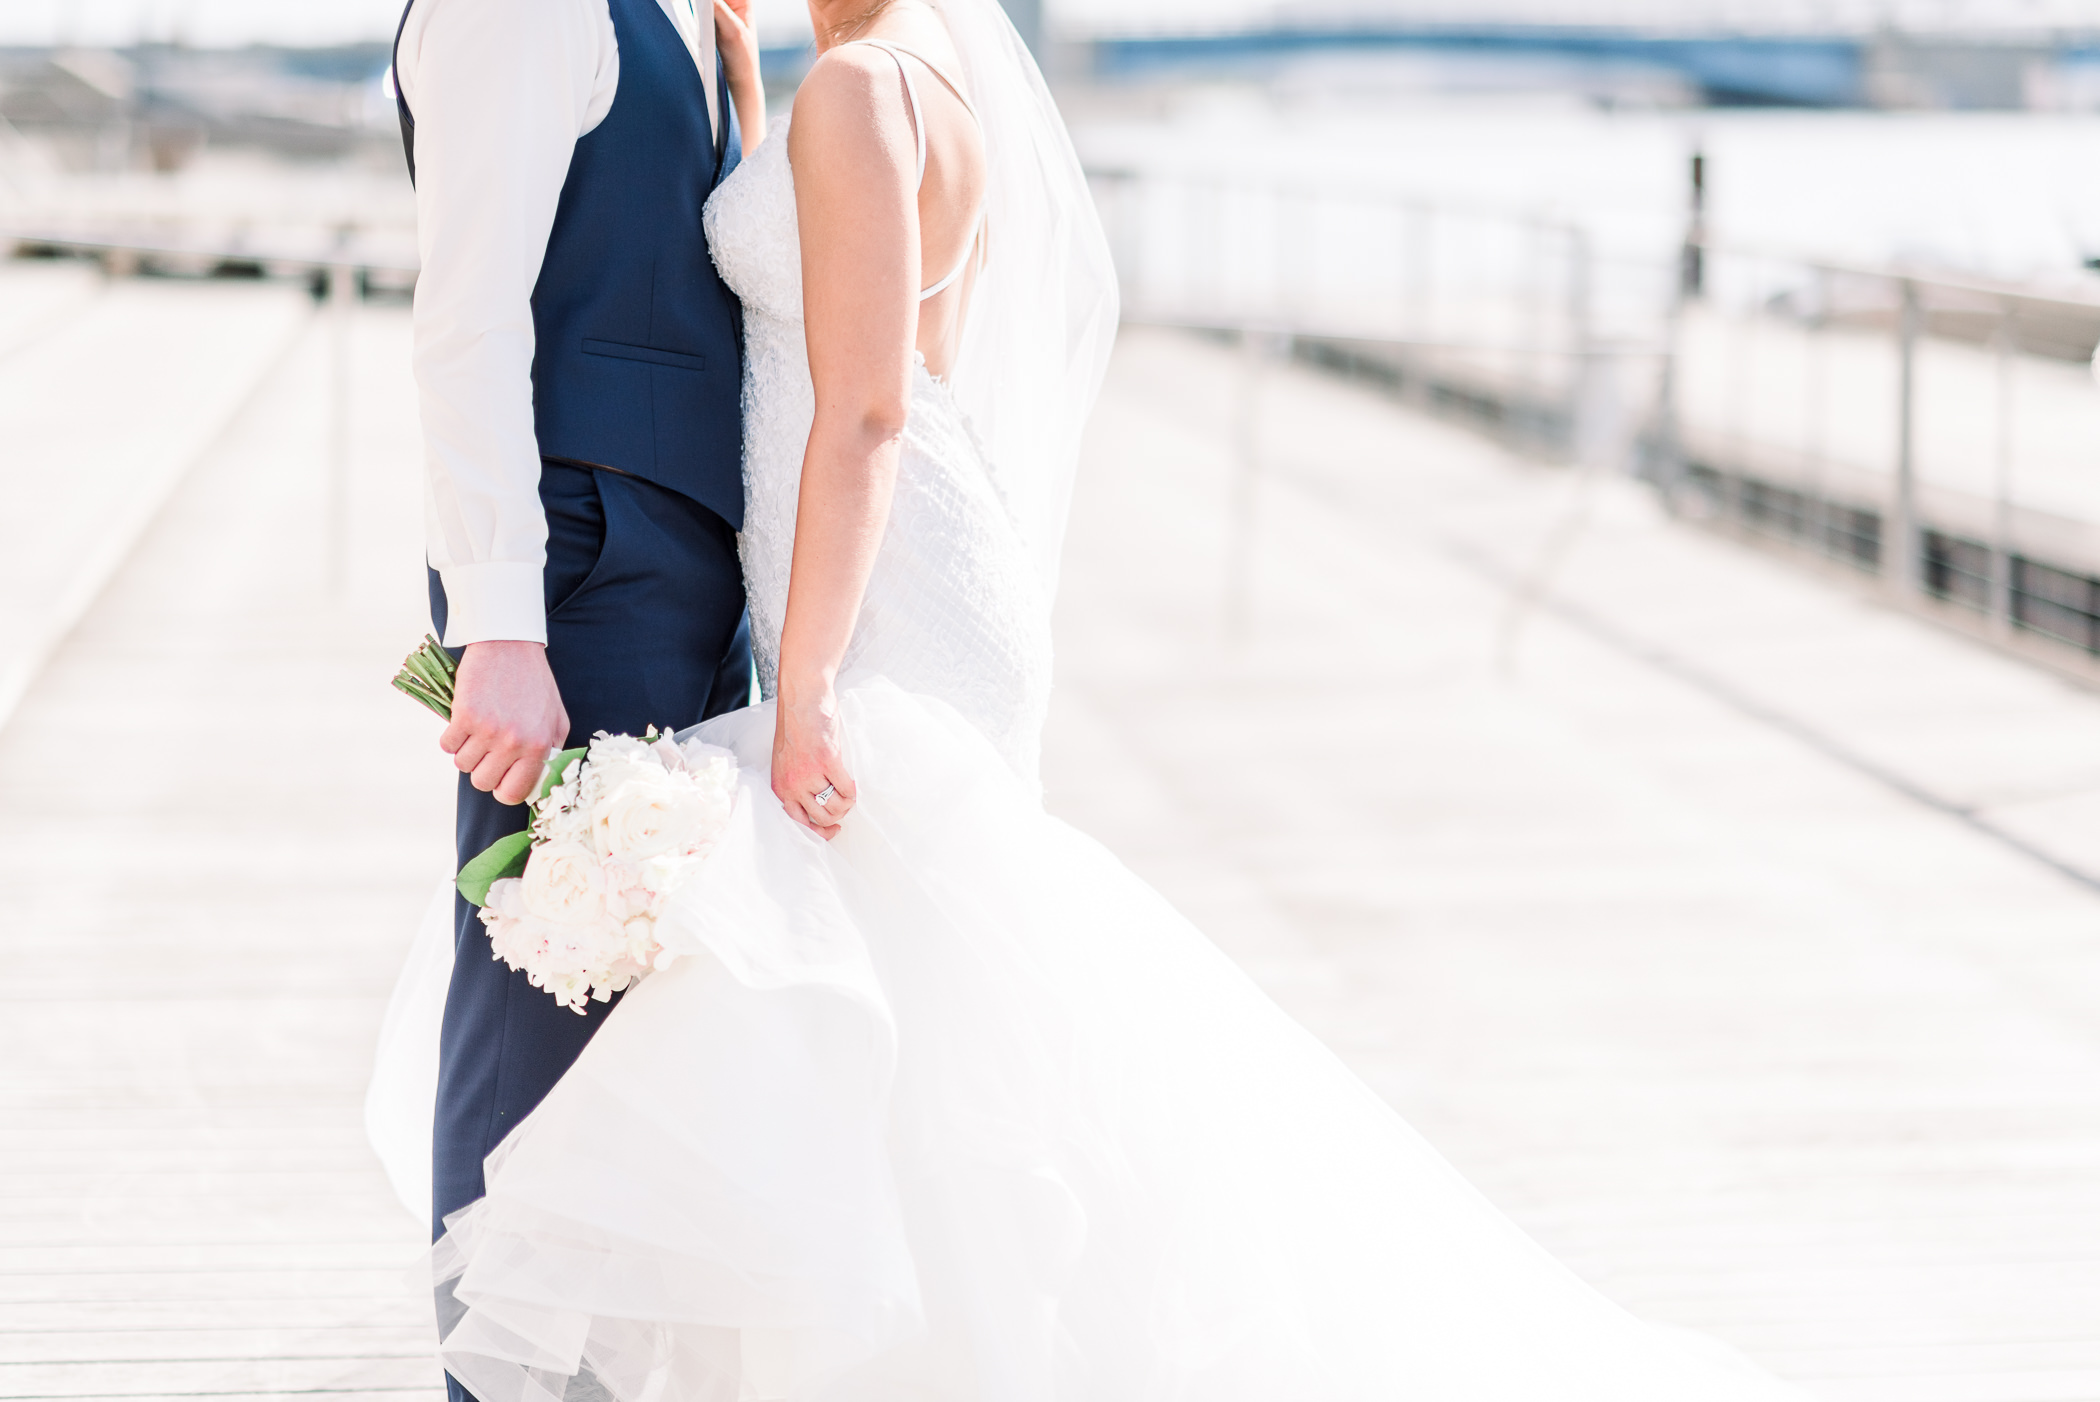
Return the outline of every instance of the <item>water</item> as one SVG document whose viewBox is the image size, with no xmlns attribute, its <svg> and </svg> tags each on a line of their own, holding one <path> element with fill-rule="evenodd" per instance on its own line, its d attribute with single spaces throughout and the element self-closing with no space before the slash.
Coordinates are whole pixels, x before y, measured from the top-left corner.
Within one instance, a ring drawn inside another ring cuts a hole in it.
<svg viewBox="0 0 2100 1402">
<path fill-rule="evenodd" d="M 1295 101 L 1237 87 L 1195 87 L 1180 91 L 1157 116 L 1089 116 L 1087 103 L 1075 103 L 1074 137 L 1089 164 L 1125 165 L 1152 171 L 1208 172 L 1259 181 L 1287 170 L 1298 183 L 1339 191 L 1390 190 L 1429 199 L 1571 220 L 1590 230 L 1604 257 L 1668 261 L 1685 236 L 1691 152 L 1707 154 L 1710 235 L 1719 242 L 1872 265 L 1894 262 L 2049 285 L 2100 285 L 2082 264 L 2100 253 L 2100 118 L 2089 116 L 1771 111 L 1603 111 L 1571 100 L 1366 102 L 1302 92 Z"/>
</svg>

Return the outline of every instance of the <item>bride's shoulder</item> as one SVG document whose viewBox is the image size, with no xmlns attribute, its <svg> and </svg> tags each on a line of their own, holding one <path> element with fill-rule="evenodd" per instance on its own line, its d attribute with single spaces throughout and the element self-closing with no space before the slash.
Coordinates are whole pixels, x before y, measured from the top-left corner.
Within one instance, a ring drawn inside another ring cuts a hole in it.
<svg viewBox="0 0 2100 1402">
<path fill-rule="evenodd" d="M 909 161 L 915 137 L 900 82 L 897 62 L 887 51 L 872 44 L 838 44 L 818 57 L 799 86 L 794 100 L 790 147 L 797 165 L 818 152 L 856 166 L 872 159 L 883 165 L 893 163 L 900 152 Z"/>
<path fill-rule="evenodd" d="M 833 47 L 819 56 L 799 85 L 793 105 L 799 123 L 804 126 L 845 119 L 864 122 L 870 117 L 892 108 L 902 109 L 903 101 L 898 64 L 887 50 L 870 43 L 849 43 Z"/>
</svg>

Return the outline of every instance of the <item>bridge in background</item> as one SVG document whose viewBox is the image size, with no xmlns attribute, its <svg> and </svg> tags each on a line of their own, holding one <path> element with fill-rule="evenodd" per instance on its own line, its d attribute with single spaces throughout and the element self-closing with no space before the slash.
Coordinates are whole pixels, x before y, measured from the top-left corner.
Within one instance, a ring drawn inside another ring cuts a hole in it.
<svg viewBox="0 0 2100 1402">
<path fill-rule="evenodd" d="M 1458 22 L 1302 24 L 1223 33 L 1103 35 L 1079 44 L 1084 68 L 1099 80 L 1263 73 L 1312 56 L 1383 54 L 1424 56 L 1461 64 L 1503 66 L 1511 82 L 1556 87 L 1663 80 L 1680 86 L 1683 99 L 1712 104 L 1996 110 L 2083 108 L 2093 106 L 2100 51 L 2092 35 L 1969 35 L 1875 31 L 1860 33 L 1752 33 L 1580 25 Z"/>
</svg>

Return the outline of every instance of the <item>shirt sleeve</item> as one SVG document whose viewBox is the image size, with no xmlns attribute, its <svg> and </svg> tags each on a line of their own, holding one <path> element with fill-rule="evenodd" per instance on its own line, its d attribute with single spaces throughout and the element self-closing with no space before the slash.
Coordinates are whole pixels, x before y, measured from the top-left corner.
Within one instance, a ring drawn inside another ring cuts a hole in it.
<svg viewBox="0 0 2100 1402">
<path fill-rule="evenodd" d="M 448 608 L 445 643 L 452 646 L 498 639 L 546 642 L 543 578 L 548 530 L 538 492 L 540 461 L 534 428 L 530 372 L 535 348 L 531 300 L 576 140 L 609 111 L 617 74 L 617 50 L 604 0 L 416 0 L 402 36 L 395 78 L 415 120 L 419 275 L 414 304 L 414 360 L 426 459 L 426 536 L 429 561 L 442 577 Z"/>
</svg>

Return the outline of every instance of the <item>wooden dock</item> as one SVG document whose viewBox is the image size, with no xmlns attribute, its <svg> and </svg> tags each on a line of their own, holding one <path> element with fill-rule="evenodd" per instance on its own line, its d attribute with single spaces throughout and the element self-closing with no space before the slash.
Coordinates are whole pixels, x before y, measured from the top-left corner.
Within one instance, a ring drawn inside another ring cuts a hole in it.
<svg viewBox="0 0 2100 1402">
<path fill-rule="evenodd" d="M 417 467 L 404 312 L 375 311 L 358 319 L 353 576 L 339 595 L 323 581 L 326 332 L 319 322 L 265 363 L 220 361 L 245 409 L 206 442 L 169 436 L 184 478 L 0 732 L 0 942 L 7 969 L 0 1039 L 0 1397 L 17 1398 L 332 1396 L 438 1399 L 427 1298 L 408 1275 L 425 1235 L 393 1197 L 363 1141 L 360 1104 L 377 1019 L 410 924 L 447 864 L 449 782 L 428 721 L 385 686 L 392 667 L 422 630 Z M 122 465 L 87 405 L 115 415 L 157 376 L 193 368 L 159 363 L 135 386 L 120 375 L 72 387 L 78 435 L 2 467 L 10 491 L 79 492 Z M 257 288 L 161 283 L 96 294 L 167 299 L 197 328 L 237 326 Z M 34 346 L 0 364 L 0 383 L 19 383 Z M 287 331 L 314 315 L 303 293 L 289 292 Z M 55 593 L 77 557 L 48 552 Z"/>
<path fill-rule="evenodd" d="M 1715 1332 L 1830 1402 L 2071 1402 L 2100 1398 L 2100 893 L 2100 727 L 2100 699 L 1758 555 L 1661 520 L 1635 488 L 1533 467 L 1346 384 L 1285 368 L 1250 386 L 1243 358 L 1190 338 L 1128 333 L 1096 419 L 1066 564 L 1048 778 L 1053 803 L 1166 890 L 1519 1220 L 1600 1287 L 1646 1315 Z M 316 325 L 194 464 L 0 733 L 0 1223 L 0 1399 L 438 1395 L 424 1299 L 413 1276 L 423 1227 L 393 1199 L 361 1136 L 363 1079 L 381 1008 L 420 906 L 447 863 L 450 784 L 429 719 L 384 686 L 423 623 L 418 466 L 404 312 L 371 307 L 357 317 L 349 582 L 325 583 L 323 333 Z M 1513 615 L 1511 589 L 1554 541 L 1566 548 L 1533 609 Z M 1260 475 L 1244 478 L 1233 425 L 1256 394 Z M 225 289 L 194 286 L 200 319 Z"/>
<path fill-rule="evenodd" d="M 1060 686 L 1051 742 L 1052 805 L 1105 839 L 1205 926 L 1517 1219 L 1591 1281 L 1644 1315 L 1713 1332 L 1830 1402 L 2056 1402 L 2100 1398 L 2100 702 L 2099 698 L 1764 556 L 1663 519 L 1642 488 L 1532 466 L 1354 387 L 1293 367 L 1253 382 L 1239 353 L 1158 333 L 1129 333 L 1093 430 L 1060 602 Z M 1254 396 L 1258 476 L 1236 479 L 1248 396 Z"/>
</svg>

